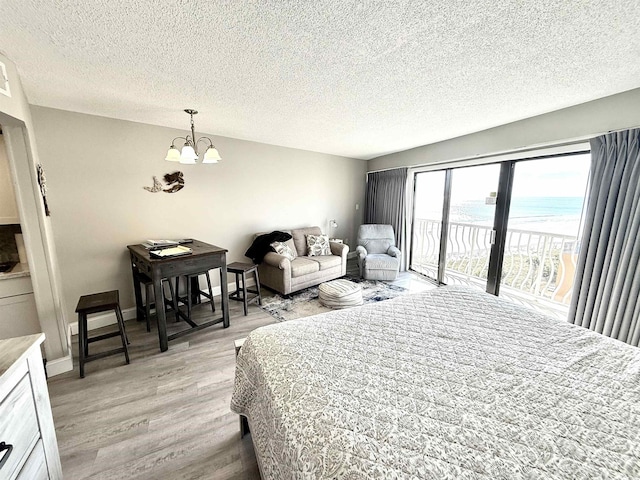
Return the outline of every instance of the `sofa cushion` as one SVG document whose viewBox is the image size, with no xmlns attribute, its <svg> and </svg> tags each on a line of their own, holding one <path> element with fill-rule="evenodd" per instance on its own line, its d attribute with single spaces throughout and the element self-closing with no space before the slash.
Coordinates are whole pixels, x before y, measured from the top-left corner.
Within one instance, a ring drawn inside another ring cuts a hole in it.
<svg viewBox="0 0 640 480">
<path fill-rule="evenodd" d="M 289 259 L 289 260 L 293 260 L 296 256 L 295 250 L 285 243 L 281 242 L 275 242 L 270 245 L 274 251 L 279 254 Z"/>
<path fill-rule="evenodd" d="M 324 256 L 319 256 L 307 257 L 316 262 L 320 264 L 320 270 L 324 270 L 332 268 L 338 266 L 340 266 L 342 262 L 342 258 L 340 256 L 332 255 L 322 255 Z"/>
<path fill-rule="evenodd" d="M 312 234 L 313 235 L 319 235 L 323 233 L 319 227 L 315 226 L 316 227 L 309 227 L 291 230 L 292 239 L 295 245 L 295 248 L 298 256 L 307 256 L 307 250 L 306 235 Z"/>
<path fill-rule="evenodd" d="M 311 260 L 307 257 L 297 257 L 291 261 L 291 277 L 298 277 L 314 273 L 319 271 L 320 267 L 319 263 L 315 261 Z"/>
<path fill-rule="evenodd" d="M 386 254 L 390 246 L 394 246 L 392 242 L 386 239 L 365 239 L 367 240 L 362 240 L 360 244 L 366 249 L 368 254 Z"/>
<path fill-rule="evenodd" d="M 306 235 L 307 251 L 307 255 L 311 257 L 318 256 L 331 255 L 331 250 L 328 237 L 327 235 L 317 235 L 310 234 Z"/>
<path fill-rule="evenodd" d="M 365 269 L 370 270 L 399 270 L 399 259 L 385 254 L 370 254 L 365 257 L 364 261 L 364 265 Z"/>
</svg>

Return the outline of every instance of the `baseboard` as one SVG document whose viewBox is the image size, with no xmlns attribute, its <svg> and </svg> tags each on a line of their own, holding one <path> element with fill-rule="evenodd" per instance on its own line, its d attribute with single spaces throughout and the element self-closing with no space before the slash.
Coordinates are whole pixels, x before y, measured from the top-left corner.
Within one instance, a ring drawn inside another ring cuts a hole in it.
<svg viewBox="0 0 640 480">
<path fill-rule="evenodd" d="M 67 355 L 67 356 L 53 360 L 47 361 L 46 366 L 47 376 L 51 377 L 62 374 L 73 370 L 73 361 L 71 355 Z"/>
<path fill-rule="evenodd" d="M 355 252 L 350 252 L 347 254 L 347 258 L 349 259 L 352 259 L 357 257 L 357 252 L 353 251 Z"/>
<path fill-rule="evenodd" d="M 116 324 L 116 317 L 114 312 L 106 312 L 108 313 L 94 315 L 90 316 L 87 321 L 88 330 L 98 329 L 107 326 Z M 136 311 L 135 307 L 122 309 L 123 318 L 125 321 L 136 319 Z M 77 335 L 78 333 L 77 321 L 69 324 L 69 328 L 71 329 L 71 335 Z M 221 296 L 221 286 L 217 286 L 212 288 L 214 296 Z M 234 292 L 237 284 L 234 282 L 228 285 L 228 292 Z M 255 281 L 251 279 L 247 279 L 247 287 L 255 286 Z M 203 302 L 208 299 L 202 298 Z"/>
</svg>

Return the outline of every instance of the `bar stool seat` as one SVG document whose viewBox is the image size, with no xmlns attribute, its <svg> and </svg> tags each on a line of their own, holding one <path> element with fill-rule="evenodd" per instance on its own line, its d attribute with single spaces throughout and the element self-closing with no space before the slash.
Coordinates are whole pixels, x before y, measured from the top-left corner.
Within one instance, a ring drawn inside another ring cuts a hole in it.
<svg viewBox="0 0 640 480">
<path fill-rule="evenodd" d="M 262 305 L 261 301 L 260 284 L 257 265 L 239 262 L 233 262 L 227 266 L 227 271 L 235 274 L 236 288 L 234 292 L 229 295 L 229 299 L 243 302 L 245 317 L 248 313 L 248 304 L 256 301 L 258 305 Z M 247 289 L 247 274 L 251 273 L 254 274 L 256 289 L 254 290 Z M 249 298 L 249 294 L 253 294 L 253 296 Z"/>
<path fill-rule="evenodd" d="M 124 353 L 126 361 L 126 365 L 130 363 L 128 348 L 128 341 L 125 330 L 124 322 L 119 303 L 119 294 L 118 290 L 114 290 L 89 295 L 81 296 L 76 307 L 76 313 L 78 313 L 78 340 L 80 372 L 80 378 L 84 378 L 85 374 L 84 371 L 85 363 L 119 353 Z M 105 334 L 93 337 L 88 337 L 87 319 L 87 315 L 111 310 L 115 311 L 118 327 L 118 331 Z M 122 343 L 122 347 L 91 355 L 89 353 L 89 345 L 88 344 L 120 335 Z"/>
</svg>

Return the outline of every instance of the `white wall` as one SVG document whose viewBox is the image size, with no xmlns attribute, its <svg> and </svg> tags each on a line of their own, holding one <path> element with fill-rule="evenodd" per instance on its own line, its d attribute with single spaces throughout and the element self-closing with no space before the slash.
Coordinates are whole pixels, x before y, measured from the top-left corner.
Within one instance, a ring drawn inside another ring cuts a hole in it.
<svg viewBox="0 0 640 480">
<path fill-rule="evenodd" d="M 640 126 L 640 89 L 635 89 L 626 92 L 545 114 L 475 133 L 404 151 L 379 157 L 368 162 L 368 171 L 373 171 L 406 166 L 417 166 L 457 160 L 555 144 L 571 141 L 587 139 L 612 130 L 619 130 Z"/>
<path fill-rule="evenodd" d="M 134 305 L 133 290 L 126 246 L 150 238 L 194 238 L 229 249 L 228 261 L 249 261 L 244 255 L 254 232 L 319 224 L 325 230 L 328 219 L 336 219 L 339 225 L 335 235 L 355 239 L 363 209 L 355 210 L 356 202 L 363 206 L 366 168 L 364 161 L 222 137 L 212 137 L 223 159 L 216 165 L 183 165 L 163 161 L 172 138 L 186 135 L 185 131 L 40 107 L 32 107 L 35 135 L 47 179 L 52 222 L 64 289 L 64 305 L 68 315 L 72 315 L 80 295 L 119 288 L 123 309 Z M 142 187 L 152 185 L 152 176 L 160 177 L 175 170 L 184 171 L 185 189 L 173 194 L 147 192 Z M 185 129 L 189 119 L 185 114 Z"/>
</svg>

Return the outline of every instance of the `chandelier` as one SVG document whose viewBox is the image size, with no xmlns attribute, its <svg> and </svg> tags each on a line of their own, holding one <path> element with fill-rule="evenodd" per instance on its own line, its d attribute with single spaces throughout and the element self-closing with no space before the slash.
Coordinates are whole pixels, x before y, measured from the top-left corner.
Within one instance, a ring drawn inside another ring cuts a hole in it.
<svg viewBox="0 0 640 480">
<path fill-rule="evenodd" d="M 202 137 L 196 140 L 194 122 L 193 116 L 199 112 L 190 108 L 183 111 L 190 115 L 191 123 L 191 134 L 184 137 L 178 137 L 174 138 L 165 158 L 166 161 L 177 162 L 184 164 L 196 164 L 198 159 L 198 145 L 201 141 L 208 142 L 208 147 L 204 154 L 202 164 L 212 164 L 217 163 L 221 158 L 211 139 L 207 137 Z M 182 140 L 185 141 L 180 152 L 175 145 L 176 140 Z"/>
</svg>

